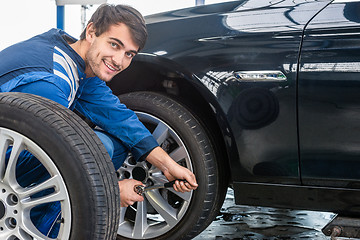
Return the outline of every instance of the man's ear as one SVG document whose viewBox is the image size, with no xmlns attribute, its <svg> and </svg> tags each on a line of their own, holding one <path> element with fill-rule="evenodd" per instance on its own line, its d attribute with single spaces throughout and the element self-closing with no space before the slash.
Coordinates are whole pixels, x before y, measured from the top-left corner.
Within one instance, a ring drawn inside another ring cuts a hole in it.
<svg viewBox="0 0 360 240">
<path fill-rule="evenodd" d="M 86 40 L 91 43 L 95 37 L 96 36 L 95 33 L 96 32 L 94 26 L 92 22 L 91 22 L 87 25 L 86 30 Z"/>
</svg>

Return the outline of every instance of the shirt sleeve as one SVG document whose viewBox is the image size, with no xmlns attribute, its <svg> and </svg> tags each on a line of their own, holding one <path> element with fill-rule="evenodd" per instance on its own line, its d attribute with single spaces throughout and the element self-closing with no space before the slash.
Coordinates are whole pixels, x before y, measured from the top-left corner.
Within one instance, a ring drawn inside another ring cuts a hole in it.
<svg viewBox="0 0 360 240">
<path fill-rule="evenodd" d="M 124 104 L 120 103 L 119 99 L 113 94 L 111 90 L 106 84 L 106 83 L 98 78 L 91 78 L 84 85 L 80 95 L 76 101 L 75 105 L 75 109 L 89 119 L 95 124 L 110 134 L 118 138 L 131 152 L 137 161 L 145 155 L 149 153 L 152 149 L 159 145 L 152 135 L 140 121 L 134 112 L 126 107 Z"/>
<path fill-rule="evenodd" d="M 28 93 L 36 95 L 47 98 L 60 104 L 66 107 L 68 107 L 69 102 L 66 93 L 58 86 L 51 82 L 46 81 L 42 80 L 37 81 L 21 85 L 16 87 L 11 90 L 11 92 L 19 92 Z"/>
<path fill-rule="evenodd" d="M 0 91 L 7 92 L 21 92 L 28 93 L 44 97 L 54 101 L 68 108 L 70 103 L 70 96 L 71 90 L 68 83 L 54 74 L 46 72 L 28 72 L 30 73 L 23 74 L 11 80 L 0 86 Z"/>
</svg>

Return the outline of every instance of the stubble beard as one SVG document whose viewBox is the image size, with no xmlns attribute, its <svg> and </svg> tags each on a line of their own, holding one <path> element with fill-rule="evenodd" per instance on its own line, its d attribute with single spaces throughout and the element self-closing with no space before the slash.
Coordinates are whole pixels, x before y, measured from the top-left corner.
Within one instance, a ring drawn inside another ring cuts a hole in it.
<svg viewBox="0 0 360 240">
<path fill-rule="evenodd" d="M 98 62 L 96 60 L 98 55 L 96 52 L 94 47 L 91 47 L 87 53 L 86 54 L 86 63 L 85 61 L 86 67 L 90 70 L 90 74 L 91 74 L 93 78 L 95 76 L 106 82 L 109 82 L 112 78 L 112 77 L 101 73 L 101 64 L 103 63 L 103 59 L 99 59 L 101 60 Z"/>
</svg>

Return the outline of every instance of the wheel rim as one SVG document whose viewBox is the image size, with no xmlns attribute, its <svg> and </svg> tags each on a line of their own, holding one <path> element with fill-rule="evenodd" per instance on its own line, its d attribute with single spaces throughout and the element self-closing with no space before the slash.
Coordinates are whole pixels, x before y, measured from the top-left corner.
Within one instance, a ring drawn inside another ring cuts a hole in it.
<svg viewBox="0 0 360 240">
<path fill-rule="evenodd" d="M 176 226 L 181 220 L 187 211 L 194 192 L 183 193 L 179 193 L 171 189 L 152 190 L 144 193 L 144 201 L 136 203 L 132 206 L 125 208 L 121 208 L 120 215 L 120 224 L 118 230 L 118 235 L 129 238 L 145 239 L 158 237 L 168 232 Z M 193 169 L 190 156 L 183 142 L 177 133 L 172 129 L 163 121 L 149 114 L 140 112 L 136 112 L 139 118 L 152 133 L 159 144 L 176 162 L 192 171 Z M 134 178 L 146 184 L 157 184 L 164 183 L 168 181 L 161 171 L 145 161 L 136 163 L 130 155 L 129 155 L 122 167 L 118 171 L 120 179 L 129 178 Z"/>
<path fill-rule="evenodd" d="M 34 224 L 30 215 L 33 209 L 55 202 L 59 203 L 61 207 L 61 218 L 58 218 L 58 222 L 52 225 L 60 224 L 57 239 L 68 239 L 70 235 L 71 223 L 71 210 L 68 192 L 62 177 L 56 166 L 48 155 L 35 143 L 21 134 L 5 128 L 0 128 L 0 239 L 7 239 L 11 240 L 20 239 L 48 239 L 47 235 L 39 231 Z M 19 155 L 25 151 L 35 156 L 48 173 L 48 177 L 44 180 L 28 186 L 20 185 L 18 181 L 17 169 L 16 167 L 19 161 Z M 11 153 L 7 154 L 10 147 Z"/>
</svg>

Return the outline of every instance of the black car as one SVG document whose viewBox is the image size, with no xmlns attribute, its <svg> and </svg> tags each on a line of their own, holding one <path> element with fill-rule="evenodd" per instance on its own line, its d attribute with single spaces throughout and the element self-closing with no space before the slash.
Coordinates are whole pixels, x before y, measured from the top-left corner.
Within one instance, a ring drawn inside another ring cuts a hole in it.
<svg viewBox="0 0 360 240">
<path fill-rule="evenodd" d="M 154 190 L 145 193 L 145 201 L 130 207 L 121 209 L 118 239 L 182 239 L 194 237 L 207 227 L 218 213 L 229 185 L 234 189 L 236 204 L 253 205 L 337 212 L 342 217 L 358 217 L 360 213 L 360 1 L 342 0 L 240 0 L 173 11 L 146 17 L 149 36 L 146 47 L 127 70 L 117 76 L 109 85 L 122 102 L 137 112 L 140 119 L 150 130 L 164 149 L 179 163 L 194 171 L 200 188 L 190 193 L 177 193 L 170 189 Z M 135 178 L 149 185 L 154 185 L 166 182 L 164 174 L 146 162 L 135 163 L 130 156 L 118 173 L 120 178 Z M 356 237 L 355 231 L 359 226 L 351 227 L 347 224 L 355 219 L 343 223 L 342 236 Z M 334 222 L 324 233 L 329 234 L 338 222 Z"/>
</svg>

